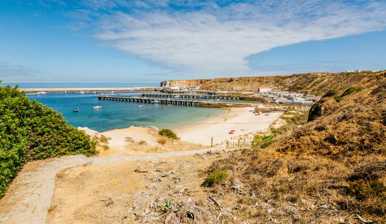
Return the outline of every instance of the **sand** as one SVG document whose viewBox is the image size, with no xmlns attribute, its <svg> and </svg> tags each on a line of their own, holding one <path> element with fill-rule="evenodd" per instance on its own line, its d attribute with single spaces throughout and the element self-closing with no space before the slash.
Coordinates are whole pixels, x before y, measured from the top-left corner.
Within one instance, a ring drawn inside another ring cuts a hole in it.
<svg viewBox="0 0 386 224">
<path fill-rule="evenodd" d="M 217 145 L 226 145 L 230 146 L 243 145 L 248 145 L 252 140 L 255 134 L 260 132 L 264 134 L 280 117 L 283 112 L 267 112 L 258 114 L 254 113 L 254 107 L 236 108 L 224 109 L 224 113 L 193 123 L 172 129 L 180 139 L 178 140 L 172 140 L 158 135 L 158 128 L 152 127 L 138 127 L 132 126 L 128 128 L 116 129 L 100 133 L 94 131 L 87 128 L 78 128 L 91 136 L 95 136 L 99 137 L 102 135 L 110 139 L 107 143 L 109 150 L 102 150 L 101 155 L 122 154 L 132 154 L 152 152 L 191 150 L 196 148 L 211 147 Z"/>
<path fill-rule="evenodd" d="M 100 133 L 109 138 L 109 148 L 118 153 L 128 152 L 129 147 L 133 153 L 133 146 L 137 147 L 140 142 L 145 143 L 146 147 L 134 151 L 152 151 L 189 150 L 199 147 L 226 144 L 234 144 L 240 141 L 250 142 L 251 138 L 258 132 L 266 132 L 273 123 L 281 116 L 282 112 L 269 112 L 256 115 L 253 107 L 246 107 L 242 108 L 235 108 L 227 109 L 219 115 L 198 122 L 173 129 L 177 134 L 181 141 L 168 141 L 164 144 L 159 144 L 159 139 L 163 137 L 158 135 L 158 129 L 154 128 L 138 127 L 132 127 L 121 129 L 116 129 Z"/>
<path fill-rule="evenodd" d="M 152 127 L 137 127 L 133 126 L 128 128 L 122 129 L 116 129 L 104 132 L 97 134 L 107 137 L 108 141 L 107 145 L 108 149 L 99 151 L 101 156 L 114 155 L 126 154 L 127 155 L 134 155 L 147 153 L 152 152 L 159 152 L 180 151 L 191 150 L 199 148 L 203 148 L 202 146 L 197 144 L 186 142 L 181 140 L 177 140 L 169 139 L 158 134 L 159 129 Z"/>
<path fill-rule="evenodd" d="M 213 138 L 213 144 L 223 144 L 227 141 L 230 143 L 237 141 L 244 136 L 248 138 L 258 132 L 264 132 L 268 130 L 271 124 L 281 116 L 282 112 L 270 112 L 257 115 L 253 113 L 254 109 L 253 107 L 247 107 L 243 108 L 233 108 L 226 111 L 219 116 L 209 118 L 200 122 L 175 129 L 175 130 L 179 137 L 185 141 L 198 144 L 207 145 L 211 145 Z"/>
</svg>

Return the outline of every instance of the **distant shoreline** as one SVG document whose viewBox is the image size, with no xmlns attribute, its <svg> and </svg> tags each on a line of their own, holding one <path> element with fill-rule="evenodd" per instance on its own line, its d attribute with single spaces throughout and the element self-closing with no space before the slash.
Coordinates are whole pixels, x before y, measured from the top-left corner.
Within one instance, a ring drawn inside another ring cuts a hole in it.
<svg viewBox="0 0 386 224">
<path fill-rule="evenodd" d="M 119 93 L 139 92 L 158 91 L 162 88 L 158 87 L 122 87 L 104 88 L 93 87 L 89 88 L 20 88 L 23 92 L 31 94 L 37 94 L 58 93 L 112 93 L 110 92 Z"/>
</svg>

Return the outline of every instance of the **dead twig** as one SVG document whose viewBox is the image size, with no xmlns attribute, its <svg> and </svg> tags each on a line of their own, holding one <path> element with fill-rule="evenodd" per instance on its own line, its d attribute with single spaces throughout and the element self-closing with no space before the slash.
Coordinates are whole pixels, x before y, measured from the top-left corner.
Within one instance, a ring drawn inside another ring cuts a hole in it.
<svg viewBox="0 0 386 224">
<path fill-rule="evenodd" d="M 210 196 L 208 197 L 210 201 L 212 201 L 221 211 L 222 207 L 212 196 Z"/>
<path fill-rule="evenodd" d="M 137 168 L 137 169 L 134 170 L 134 172 L 139 173 L 147 173 L 149 172 L 145 170 L 141 170 Z"/>
<path fill-rule="evenodd" d="M 371 223 L 375 223 L 373 221 L 369 220 L 367 220 L 362 217 L 358 214 L 356 214 L 356 218 L 362 222 L 363 223 L 370 224 Z"/>
</svg>

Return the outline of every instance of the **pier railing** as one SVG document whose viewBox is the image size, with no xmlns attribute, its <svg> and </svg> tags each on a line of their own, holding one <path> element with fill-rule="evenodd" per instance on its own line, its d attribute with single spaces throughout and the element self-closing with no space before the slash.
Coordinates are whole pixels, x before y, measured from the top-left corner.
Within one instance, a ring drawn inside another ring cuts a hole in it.
<svg viewBox="0 0 386 224">
<path fill-rule="evenodd" d="M 236 99 L 232 98 L 207 98 L 201 95 L 181 95 L 159 94 L 143 94 L 139 96 L 98 96 L 98 100 L 109 101 L 125 102 L 129 103 L 152 104 L 177 105 L 175 106 L 188 106 L 188 107 L 192 106 L 213 107 L 225 107 L 229 105 L 242 104 L 236 101 Z"/>
<path fill-rule="evenodd" d="M 234 101 L 239 101 L 240 99 L 239 97 L 235 96 L 216 95 L 192 94 L 175 94 L 157 93 L 145 93 L 141 94 L 142 97 L 153 98 L 161 98 L 176 99 L 180 99 L 205 100 L 215 100 Z"/>
</svg>

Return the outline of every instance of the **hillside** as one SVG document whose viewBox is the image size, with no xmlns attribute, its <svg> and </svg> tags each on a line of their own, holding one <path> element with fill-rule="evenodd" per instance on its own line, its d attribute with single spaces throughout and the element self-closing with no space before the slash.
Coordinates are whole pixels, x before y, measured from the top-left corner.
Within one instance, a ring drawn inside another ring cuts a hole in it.
<svg viewBox="0 0 386 224">
<path fill-rule="evenodd" d="M 275 89 L 299 92 L 315 95 L 321 95 L 331 89 L 341 89 L 348 86 L 351 86 L 357 83 L 367 82 L 370 77 L 377 74 L 376 72 L 358 72 L 360 73 L 352 72 L 346 72 L 337 74 L 331 73 L 320 73 L 298 74 L 287 76 L 246 77 L 226 78 L 220 78 L 197 80 L 172 80 L 161 82 L 162 86 L 176 87 L 174 86 L 183 87 L 198 87 L 203 90 L 216 90 L 239 91 L 255 91 L 261 87 L 270 87 Z"/>
<path fill-rule="evenodd" d="M 287 90 L 299 91 L 322 95 L 320 101 L 313 105 L 303 125 L 297 126 L 291 131 L 276 135 L 277 130 L 273 130 L 273 139 L 268 139 L 269 144 L 259 145 L 254 149 L 235 153 L 225 160 L 214 163 L 208 171 L 208 178 L 224 173 L 214 186 L 206 189 L 230 207 L 232 216 L 236 216 L 249 223 L 386 223 L 386 104 L 386 72 L 364 73 L 324 74 L 314 74 L 303 76 L 275 77 L 268 81 L 261 78 L 242 78 L 229 81 L 235 85 L 213 80 L 202 84 L 203 88 L 211 88 L 215 86 L 226 89 L 232 86 L 246 86 L 250 88 L 259 84 L 271 84 Z M 273 80 L 279 81 L 274 85 Z"/>
<path fill-rule="evenodd" d="M 49 158 L 66 155 L 83 154 L 90 155 L 95 153 L 95 144 L 88 136 L 66 123 L 61 115 L 49 108 L 35 101 L 32 101 L 17 89 L 8 87 L 0 87 L 0 197 L 2 197 L 8 185 L 16 175 L 25 162 Z"/>
</svg>

